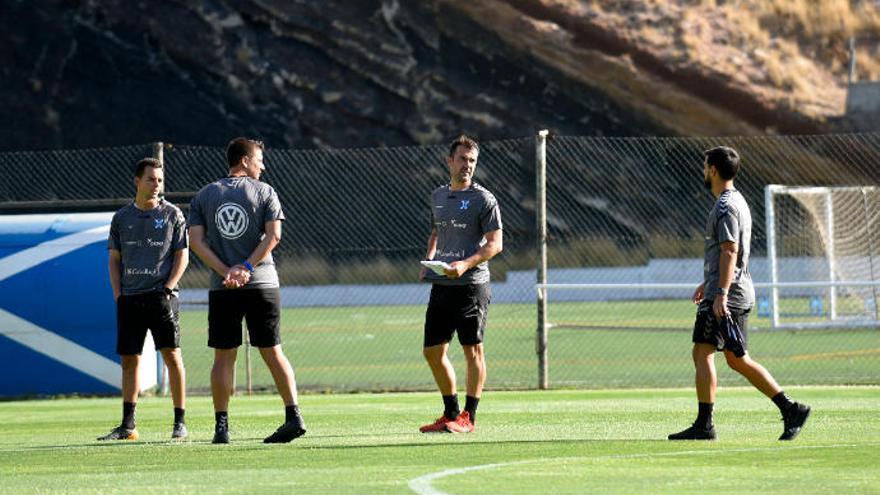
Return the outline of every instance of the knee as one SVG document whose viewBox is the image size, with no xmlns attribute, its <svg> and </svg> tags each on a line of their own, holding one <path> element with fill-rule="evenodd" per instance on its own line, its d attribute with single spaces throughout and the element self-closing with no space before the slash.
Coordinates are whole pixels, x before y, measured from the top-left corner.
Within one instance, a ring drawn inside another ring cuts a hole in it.
<svg viewBox="0 0 880 495">
<path fill-rule="evenodd" d="M 748 370 L 750 366 L 746 356 L 739 358 L 731 353 L 725 353 L 726 361 L 728 366 L 735 371 L 742 373 L 747 370 Z"/>
<path fill-rule="evenodd" d="M 472 346 L 463 346 L 463 352 L 466 360 L 473 363 L 481 366 L 484 360 L 484 355 L 482 345 L 474 345 Z"/>
<path fill-rule="evenodd" d="M 184 369 L 182 357 L 179 349 L 175 349 L 169 351 L 163 352 L 163 358 L 167 367 L 171 370 L 180 370 Z"/>
<path fill-rule="evenodd" d="M 424 357 L 427 362 L 432 364 L 441 362 L 443 358 L 443 354 L 441 350 L 434 347 L 424 347 L 422 353 Z"/>
<path fill-rule="evenodd" d="M 139 364 L 140 356 L 136 355 L 123 355 L 121 358 L 121 366 L 124 371 L 136 370 Z"/>
</svg>

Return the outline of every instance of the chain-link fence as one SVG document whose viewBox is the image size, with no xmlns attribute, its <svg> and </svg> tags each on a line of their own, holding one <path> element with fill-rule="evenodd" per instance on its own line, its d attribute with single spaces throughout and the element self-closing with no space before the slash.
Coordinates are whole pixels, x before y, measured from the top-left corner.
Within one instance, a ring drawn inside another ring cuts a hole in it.
<svg viewBox="0 0 880 495">
<path fill-rule="evenodd" d="M 698 284 L 702 274 L 703 226 L 712 201 L 702 184 L 702 150 L 721 143 L 734 146 L 742 153 L 744 170 L 736 184 L 750 203 L 754 219 L 753 270 L 757 282 L 766 282 L 763 188 L 766 184 L 813 185 L 877 185 L 880 134 L 801 137 L 695 138 L 551 138 L 547 144 L 547 281 L 552 284 L 615 284 L 567 290 L 550 289 L 547 298 L 549 385 L 580 387 L 690 386 L 692 380 L 689 344 L 695 308 L 688 301 L 693 288 L 654 287 L 658 284 Z M 286 215 L 282 241 L 275 253 L 282 284 L 284 349 L 293 362 L 301 388 L 324 390 L 405 390 L 434 388 L 432 377 L 420 353 L 428 286 L 415 282 L 430 230 L 429 194 L 448 179 L 444 146 L 335 150 L 267 150 L 265 180 L 277 189 Z M 486 339 L 490 388 L 531 388 L 538 384 L 536 278 L 536 138 L 483 143 L 476 179 L 498 197 L 504 222 L 504 252 L 491 262 L 493 294 Z M 17 184 L 0 184 L 0 209 L 23 212 L 33 200 L 44 210 L 55 204 L 65 208 L 100 200 L 132 197 L 131 167 L 141 156 L 154 154 L 152 145 L 101 150 L 0 154 L 3 168 L 15 166 Z M 757 307 L 752 318 L 751 352 L 785 383 L 879 383 L 880 331 L 873 327 L 798 332 L 770 330 L 764 307 Z M 207 391 L 212 353 L 207 347 L 207 271 L 194 256 L 184 280 L 183 351 L 191 391 Z M 197 189 L 227 173 L 222 148 L 165 145 L 161 148 L 166 167 L 166 195 L 187 210 L 188 199 Z M 238 387 L 271 388 L 272 379 L 256 353 L 240 354 Z M 450 347 L 460 378 L 465 374 L 457 344 Z M 741 383 L 733 374 L 722 370 L 721 383 Z"/>
</svg>

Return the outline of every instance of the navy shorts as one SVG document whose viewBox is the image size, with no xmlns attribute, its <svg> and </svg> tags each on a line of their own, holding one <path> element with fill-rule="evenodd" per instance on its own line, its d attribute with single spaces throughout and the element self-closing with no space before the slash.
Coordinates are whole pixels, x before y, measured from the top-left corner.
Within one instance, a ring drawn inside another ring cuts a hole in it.
<svg viewBox="0 0 880 495">
<path fill-rule="evenodd" d="M 178 348 L 180 339 L 179 314 L 179 301 L 177 297 L 167 295 L 163 292 L 157 292 L 129 295 L 122 295 L 116 300 L 117 310 L 117 343 L 116 352 L 121 355 L 138 355 L 142 353 L 147 331 L 151 331 L 156 349 L 173 348 Z"/>
<path fill-rule="evenodd" d="M 280 334 L 280 320 L 281 314 L 280 291 L 277 287 L 267 289 L 229 289 L 213 290 L 209 292 L 209 307 L 208 346 L 217 349 L 230 349 L 239 347 L 242 343 L 242 318 L 246 321 L 250 344 L 256 347 L 264 348 L 273 347 L 281 343 Z"/>
<path fill-rule="evenodd" d="M 482 343 L 491 296 L 490 283 L 465 285 L 445 285 L 433 284 L 426 314 L 424 334 L 424 347 L 429 347 L 449 342 L 457 330 L 460 345 L 474 345 Z"/>
<path fill-rule="evenodd" d="M 722 330 L 712 311 L 713 300 L 703 300 L 698 307 L 695 321 L 692 341 L 695 343 L 702 343 L 714 345 L 718 351 L 722 351 L 725 346 L 725 341 Z M 748 318 L 750 310 L 746 309 L 730 308 L 729 306 L 728 310 L 733 320 L 739 327 L 742 333 L 743 339 L 743 349 L 747 351 L 747 328 Z"/>
</svg>

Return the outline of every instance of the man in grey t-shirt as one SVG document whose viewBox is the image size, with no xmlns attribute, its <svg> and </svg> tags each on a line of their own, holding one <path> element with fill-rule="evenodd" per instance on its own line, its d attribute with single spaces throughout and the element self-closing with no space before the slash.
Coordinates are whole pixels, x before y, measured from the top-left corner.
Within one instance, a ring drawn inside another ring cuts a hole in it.
<svg viewBox="0 0 880 495">
<path fill-rule="evenodd" d="M 161 162 L 152 158 L 144 158 L 135 166 L 134 183 L 137 190 L 135 200 L 115 213 L 112 219 L 108 243 L 109 259 L 108 266 L 111 285 L 117 308 L 117 353 L 121 355 L 122 373 L 123 417 L 121 425 L 97 440 L 135 440 L 139 436 L 135 422 L 135 412 L 139 389 L 138 383 L 140 358 L 148 328 L 168 368 L 174 411 L 172 438 L 179 439 L 187 436 L 185 421 L 185 373 L 179 343 L 180 335 L 179 322 L 178 283 L 188 264 L 187 238 L 184 218 L 179 208 L 160 198 L 164 181 L 164 170 Z"/>
<path fill-rule="evenodd" d="M 209 293 L 209 346 L 216 350 L 211 380 L 215 412 L 215 432 L 213 443 L 229 443 L 228 408 L 233 382 L 237 350 L 241 343 L 241 321 L 246 320 L 250 343 L 257 347 L 274 380 L 285 406 L 285 421 L 275 432 L 264 439 L 265 443 L 286 443 L 304 434 L 306 430 L 298 406 L 294 372 L 281 347 L 280 328 L 281 307 L 278 277 L 271 253 L 281 239 L 281 224 L 284 218 L 277 194 L 271 186 L 258 180 L 264 169 L 263 156 L 264 146 L 260 141 L 237 137 L 228 144 L 226 151 L 229 176 L 203 187 L 191 202 L 189 228 L 192 248 L 203 262 L 212 269 L 211 289 Z"/>
<path fill-rule="evenodd" d="M 696 372 L 695 382 L 698 401 L 698 417 L 690 428 L 667 436 L 671 440 L 714 440 L 716 436 L 712 417 L 717 383 L 714 362 L 714 352 L 723 350 L 728 365 L 743 376 L 777 405 L 783 418 L 785 428 L 779 440 L 792 440 L 797 436 L 810 414 L 809 406 L 791 401 L 766 369 L 751 358 L 747 351 L 747 327 L 748 315 L 754 303 L 754 290 L 749 272 L 749 262 L 752 222 L 749 207 L 741 193 L 734 188 L 734 180 L 740 168 L 740 157 L 734 149 L 722 146 L 707 150 L 704 155 L 704 184 L 717 199 L 708 217 L 705 233 L 704 281 L 695 290 L 692 299 L 698 308 L 693 334 L 693 347 L 692 354 Z"/>
<path fill-rule="evenodd" d="M 447 162 L 451 178 L 450 183 L 436 189 L 431 196 L 432 231 L 429 239 L 426 259 L 449 263 L 442 276 L 424 268 L 419 277 L 433 283 L 426 315 L 423 352 L 444 401 L 444 413 L 435 421 L 420 428 L 422 433 L 441 432 L 470 432 L 474 430 L 476 413 L 486 376 L 486 368 L 482 342 L 490 298 L 488 261 L 502 250 L 502 227 L 500 210 L 494 195 L 472 180 L 479 154 L 479 145 L 468 136 L 460 136 L 450 144 Z M 466 359 L 467 369 L 465 411 L 459 411 L 454 370 L 446 355 L 449 343 L 456 330 Z"/>
</svg>

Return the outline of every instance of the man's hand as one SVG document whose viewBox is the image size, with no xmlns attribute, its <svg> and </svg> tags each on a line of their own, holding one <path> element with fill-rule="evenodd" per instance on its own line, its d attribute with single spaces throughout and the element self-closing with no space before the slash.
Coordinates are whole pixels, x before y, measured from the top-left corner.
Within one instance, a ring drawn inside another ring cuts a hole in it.
<svg viewBox="0 0 880 495">
<path fill-rule="evenodd" d="M 726 294 L 719 294 L 714 298 L 713 308 L 713 312 L 717 321 L 721 321 L 723 317 L 729 314 L 727 306 L 728 298 Z"/>
<path fill-rule="evenodd" d="M 692 296 L 693 303 L 699 305 L 703 299 L 704 295 L 704 288 L 705 288 L 702 282 L 695 290 Z"/>
<path fill-rule="evenodd" d="M 444 272 L 447 277 L 451 279 L 456 279 L 461 277 L 468 269 L 468 267 L 466 263 L 462 261 L 455 261 L 449 264 L 450 269 L 444 269 Z"/>
<path fill-rule="evenodd" d="M 423 281 L 424 280 L 428 270 L 426 267 L 422 266 L 421 267 L 419 272 L 418 279 L 419 281 Z"/>
<path fill-rule="evenodd" d="M 251 274 L 249 270 L 242 265 L 236 265 L 229 268 L 224 279 L 223 284 L 227 289 L 239 288 L 245 286 L 250 280 Z"/>
</svg>

